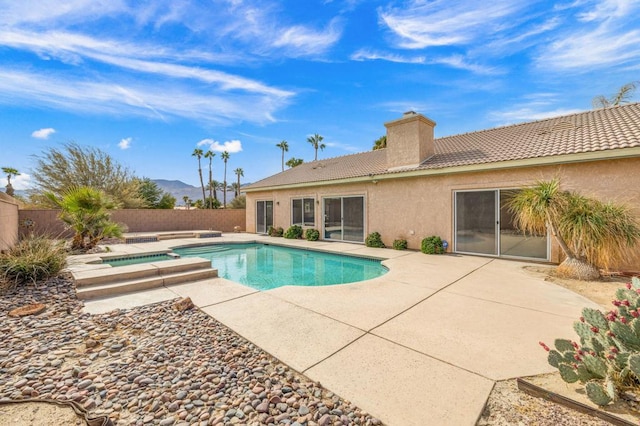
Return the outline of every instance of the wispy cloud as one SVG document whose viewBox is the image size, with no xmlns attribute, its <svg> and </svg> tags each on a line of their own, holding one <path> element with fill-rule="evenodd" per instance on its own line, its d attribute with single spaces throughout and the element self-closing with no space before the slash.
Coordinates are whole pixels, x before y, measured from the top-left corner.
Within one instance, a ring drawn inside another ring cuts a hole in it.
<svg viewBox="0 0 640 426">
<path fill-rule="evenodd" d="M 34 138 L 39 139 L 48 139 L 50 135 L 54 134 L 57 131 L 53 128 L 43 128 L 32 132 L 31 136 Z"/>
<path fill-rule="evenodd" d="M 556 70 L 573 70 L 583 72 L 614 65 L 634 66 L 640 64 L 640 31 L 637 24 L 637 17 L 640 12 L 640 1 L 610 0 L 596 0 L 585 2 L 575 2 L 564 7 L 563 12 L 567 14 L 567 22 L 570 18 L 574 21 L 565 26 L 562 31 L 557 32 L 551 42 L 542 46 L 536 58 L 536 62 L 539 67 L 544 67 Z"/>
<path fill-rule="evenodd" d="M 132 137 L 128 137 L 120 140 L 119 144 L 118 142 L 118 147 L 123 150 L 129 149 L 131 145 L 132 139 Z"/>
<path fill-rule="evenodd" d="M 503 30 L 505 26 L 504 18 L 521 11 L 526 4 L 524 1 L 498 0 L 487 3 L 481 3 L 471 0 L 467 0 L 452 2 L 445 0 L 438 0 L 427 2 L 420 0 L 414 0 L 401 7 L 392 7 L 378 10 L 381 22 L 389 28 L 396 37 L 396 43 L 398 47 L 413 49 L 421 49 L 432 46 L 465 45 L 489 34 Z"/>
<path fill-rule="evenodd" d="M 171 117 L 181 117 L 209 123 L 228 124 L 233 121 L 247 121 L 259 123 L 271 122 L 275 120 L 273 114 L 288 103 L 288 99 L 249 93 L 245 94 L 237 93 L 232 96 L 226 96 L 224 92 L 213 92 L 206 88 L 180 85 L 170 85 L 160 90 L 155 82 L 129 82 L 121 84 L 109 81 L 95 81 L 79 77 L 72 79 L 67 76 L 50 76 L 43 73 L 33 73 L 22 70 L 5 69 L 0 66 L 0 102 L 18 104 L 35 104 L 51 106 L 81 113 L 103 113 L 121 116 L 130 114 L 165 120 Z"/>
<path fill-rule="evenodd" d="M 493 111 L 489 113 L 487 118 L 497 125 L 506 125 L 529 121 L 539 120 L 581 112 L 583 110 L 572 108 L 566 108 L 558 107 L 559 99 L 559 95 L 552 93 L 534 93 L 523 96 L 523 101 L 512 105 L 508 108 L 498 111 Z"/>
<path fill-rule="evenodd" d="M 404 63 L 423 64 L 427 61 L 424 56 L 412 56 L 402 55 L 394 53 L 374 51 L 369 49 L 361 49 L 351 55 L 349 59 L 356 61 L 379 60 L 398 63 Z"/>
<path fill-rule="evenodd" d="M 201 140 L 197 144 L 197 146 L 208 146 L 208 149 L 215 152 L 222 152 L 226 151 L 230 153 L 236 153 L 242 151 L 242 145 L 241 141 L 237 140 L 226 141 L 222 143 L 209 138 Z"/>
</svg>

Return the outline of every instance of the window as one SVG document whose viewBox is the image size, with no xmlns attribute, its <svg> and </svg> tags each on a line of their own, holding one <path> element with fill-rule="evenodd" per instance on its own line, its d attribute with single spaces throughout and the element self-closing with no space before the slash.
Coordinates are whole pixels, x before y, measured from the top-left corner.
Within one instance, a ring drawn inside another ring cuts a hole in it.
<svg viewBox="0 0 640 426">
<path fill-rule="evenodd" d="M 311 226 L 315 226 L 315 200 L 312 198 L 303 198 L 299 199 L 292 199 L 292 225 Z"/>
</svg>

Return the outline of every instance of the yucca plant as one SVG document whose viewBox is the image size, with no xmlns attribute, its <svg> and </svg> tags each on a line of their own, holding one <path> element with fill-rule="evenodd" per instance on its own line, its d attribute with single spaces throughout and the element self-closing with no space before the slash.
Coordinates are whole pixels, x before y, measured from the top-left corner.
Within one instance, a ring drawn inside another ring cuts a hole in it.
<svg viewBox="0 0 640 426">
<path fill-rule="evenodd" d="M 67 254 L 62 241 L 49 239 L 41 236 L 30 235 L 26 237 L 10 250 L 5 253 L 0 253 L 0 281 L 4 282 L 8 287 L 29 282 L 36 283 L 47 279 L 57 275 L 65 266 Z"/>
<path fill-rule="evenodd" d="M 566 258 L 557 269 L 561 275 L 583 280 L 591 280 L 599 278 L 600 274 L 598 268 L 608 269 L 612 265 L 625 261 L 640 239 L 640 224 L 629 208 L 625 206 L 602 202 L 573 192 L 560 190 L 560 180 L 556 178 L 549 181 L 539 181 L 533 186 L 514 191 L 508 203 L 509 210 L 513 213 L 515 226 L 526 233 L 544 235 L 549 230 L 558 243 Z"/>
<path fill-rule="evenodd" d="M 72 249 L 86 250 L 95 246 L 104 237 L 121 237 L 123 230 L 123 226 L 111 221 L 109 210 L 115 207 L 113 201 L 102 191 L 89 187 L 73 187 L 64 192 L 62 199 L 59 199 L 49 192 L 46 196 L 62 210 L 58 217 L 75 233 L 72 242 Z"/>
</svg>

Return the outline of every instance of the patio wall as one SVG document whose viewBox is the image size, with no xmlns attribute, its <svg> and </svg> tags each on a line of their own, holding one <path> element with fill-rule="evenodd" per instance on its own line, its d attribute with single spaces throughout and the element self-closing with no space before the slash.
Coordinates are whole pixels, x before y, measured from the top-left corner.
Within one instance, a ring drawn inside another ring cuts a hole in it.
<svg viewBox="0 0 640 426">
<path fill-rule="evenodd" d="M 195 209 L 191 210 L 145 209 L 124 209 L 112 211 L 112 219 L 116 222 L 127 225 L 128 232 L 151 232 L 197 230 L 214 230 L 232 233 L 234 226 L 240 226 L 244 231 L 245 217 L 245 209 L 232 209 L 224 210 L 220 209 L 208 210 Z M 64 230 L 63 224 L 57 217 L 59 210 L 48 210 L 27 209 L 19 211 L 20 220 L 29 219 L 34 221 L 33 233 L 56 236 L 69 236 Z M 26 230 L 21 228 L 19 233 L 23 234 Z"/>
<path fill-rule="evenodd" d="M 449 241 L 451 248 L 453 240 L 453 190 L 514 188 L 532 184 L 537 181 L 560 177 L 563 188 L 577 191 L 582 194 L 629 205 L 640 215 L 640 175 L 637 171 L 640 164 L 640 159 L 623 159 L 594 162 L 575 163 L 556 166 L 533 167 L 399 179 L 386 179 L 382 176 L 376 176 L 377 183 L 370 182 L 320 186 L 274 191 L 247 192 L 247 232 L 255 232 L 256 200 L 274 200 L 274 226 L 280 226 L 286 229 L 291 223 L 291 198 L 312 197 L 320 201 L 315 207 L 316 228 L 322 232 L 322 197 L 333 195 L 365 195 L 365 234 L 376 231 L 381 233 L 385 245 L 391 246 L 394 239 L 406 238 L 410 249 L 419 249 L 421 240 L 429 235 L 438 235 Z M 634 254 L 636 260 L 626 265 L 616 265 L 625 270 L 640 270 L 640 248 Z M 559 247 L 552 241 L 552 262 L 561 262 Z"/>
<path fill-rule="evenodd" d="M 8 195 L 4 193 L 0 193 L 0 251 L 6 250 L 11 248 L 18 242 L 18 227 L 19 223 L 18 204 Z"/>
</svg>

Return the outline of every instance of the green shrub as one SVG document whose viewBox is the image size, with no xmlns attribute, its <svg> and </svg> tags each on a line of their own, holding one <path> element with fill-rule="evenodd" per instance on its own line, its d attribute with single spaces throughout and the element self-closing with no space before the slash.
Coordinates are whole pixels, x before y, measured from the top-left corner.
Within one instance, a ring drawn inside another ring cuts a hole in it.
<svg viewBox="0 0 640 426">
<path fill-rule="evenodd" d="M 284 238 L 291 239 L 298 239 L 302 238 L 303 232 L 303 230 L 301 226 L 297 225 L 291 225 L 284 233 Z"/>
<path fill-rule="evenodd" d="M 311 241 L 317 241 L 319 238 L 320 234 L 318 230 L 316 229 L 307 229 L 305 232 L 304 236 L 306 240 Z"/>
<path fill-rule="evenodd" d="M 365 241 L 365 245 L 368 247 L 381 248 L 385 248 L 385 246 L 383 242 L 382 243 L 381 235 L 377 232 L 371 232 L 367 237 Z"/>
<path fill-rule="evenodd" d="M 441 238 L 437 236 L 429 236 L 431 237 L 424 238 L 421 243 L 421 251 L 426 254 L 444 254 L 444 249 L 443 242 Z"/>
<path fill-rule="evenodd" d="M 268 235 L 272 237 L 282 237 L 284 232 L 283 228 L 282 227 L 278 227 L 276 228 L 272 226 L 271 225 L 268 229 Z"/>
<path fill-rule="evenodd" d="M 0 253 L 0 282 L 3 282 L 5 286 L 10 287 L 29 282 L 36 283 L 58 275 L 59 272 L 65 267 L 66 261 L 66 254 L 63 241 L 58 241 L 39 236 L 29 236 L 19 242 L 16 246 L 5 253 Z"/>
<path fill-rule="evenodd" d="M 556 339 L 554 343 L 555 349 L 551 349 L 542 342 L 538 342 L 548 353 L 547 359 L 550 365 L 558 369 L 561 377 L 567 383 L 580 382 L 585 385 L 585 392 L 591 401 L 600 406 L 607 405 L 626 391 L 636 395 L 640 390 L 640 295 L 640 279 L 635 276 L 627 286 L 616 291 L 616 299 L 612 304 L 618 308 L 605 314 L 597 309 L 584 308 L 579 321 L 574 322 L 574 330 L 580 338 L 580 343 L 565 339 Z"/>
<path fill-rule="evenodd" d="M 407 249 L 407 241 L 404 239 L 397 239 L 393 241 L 393 249 L 398 250 L 403 250 Z"/>
</svg>

